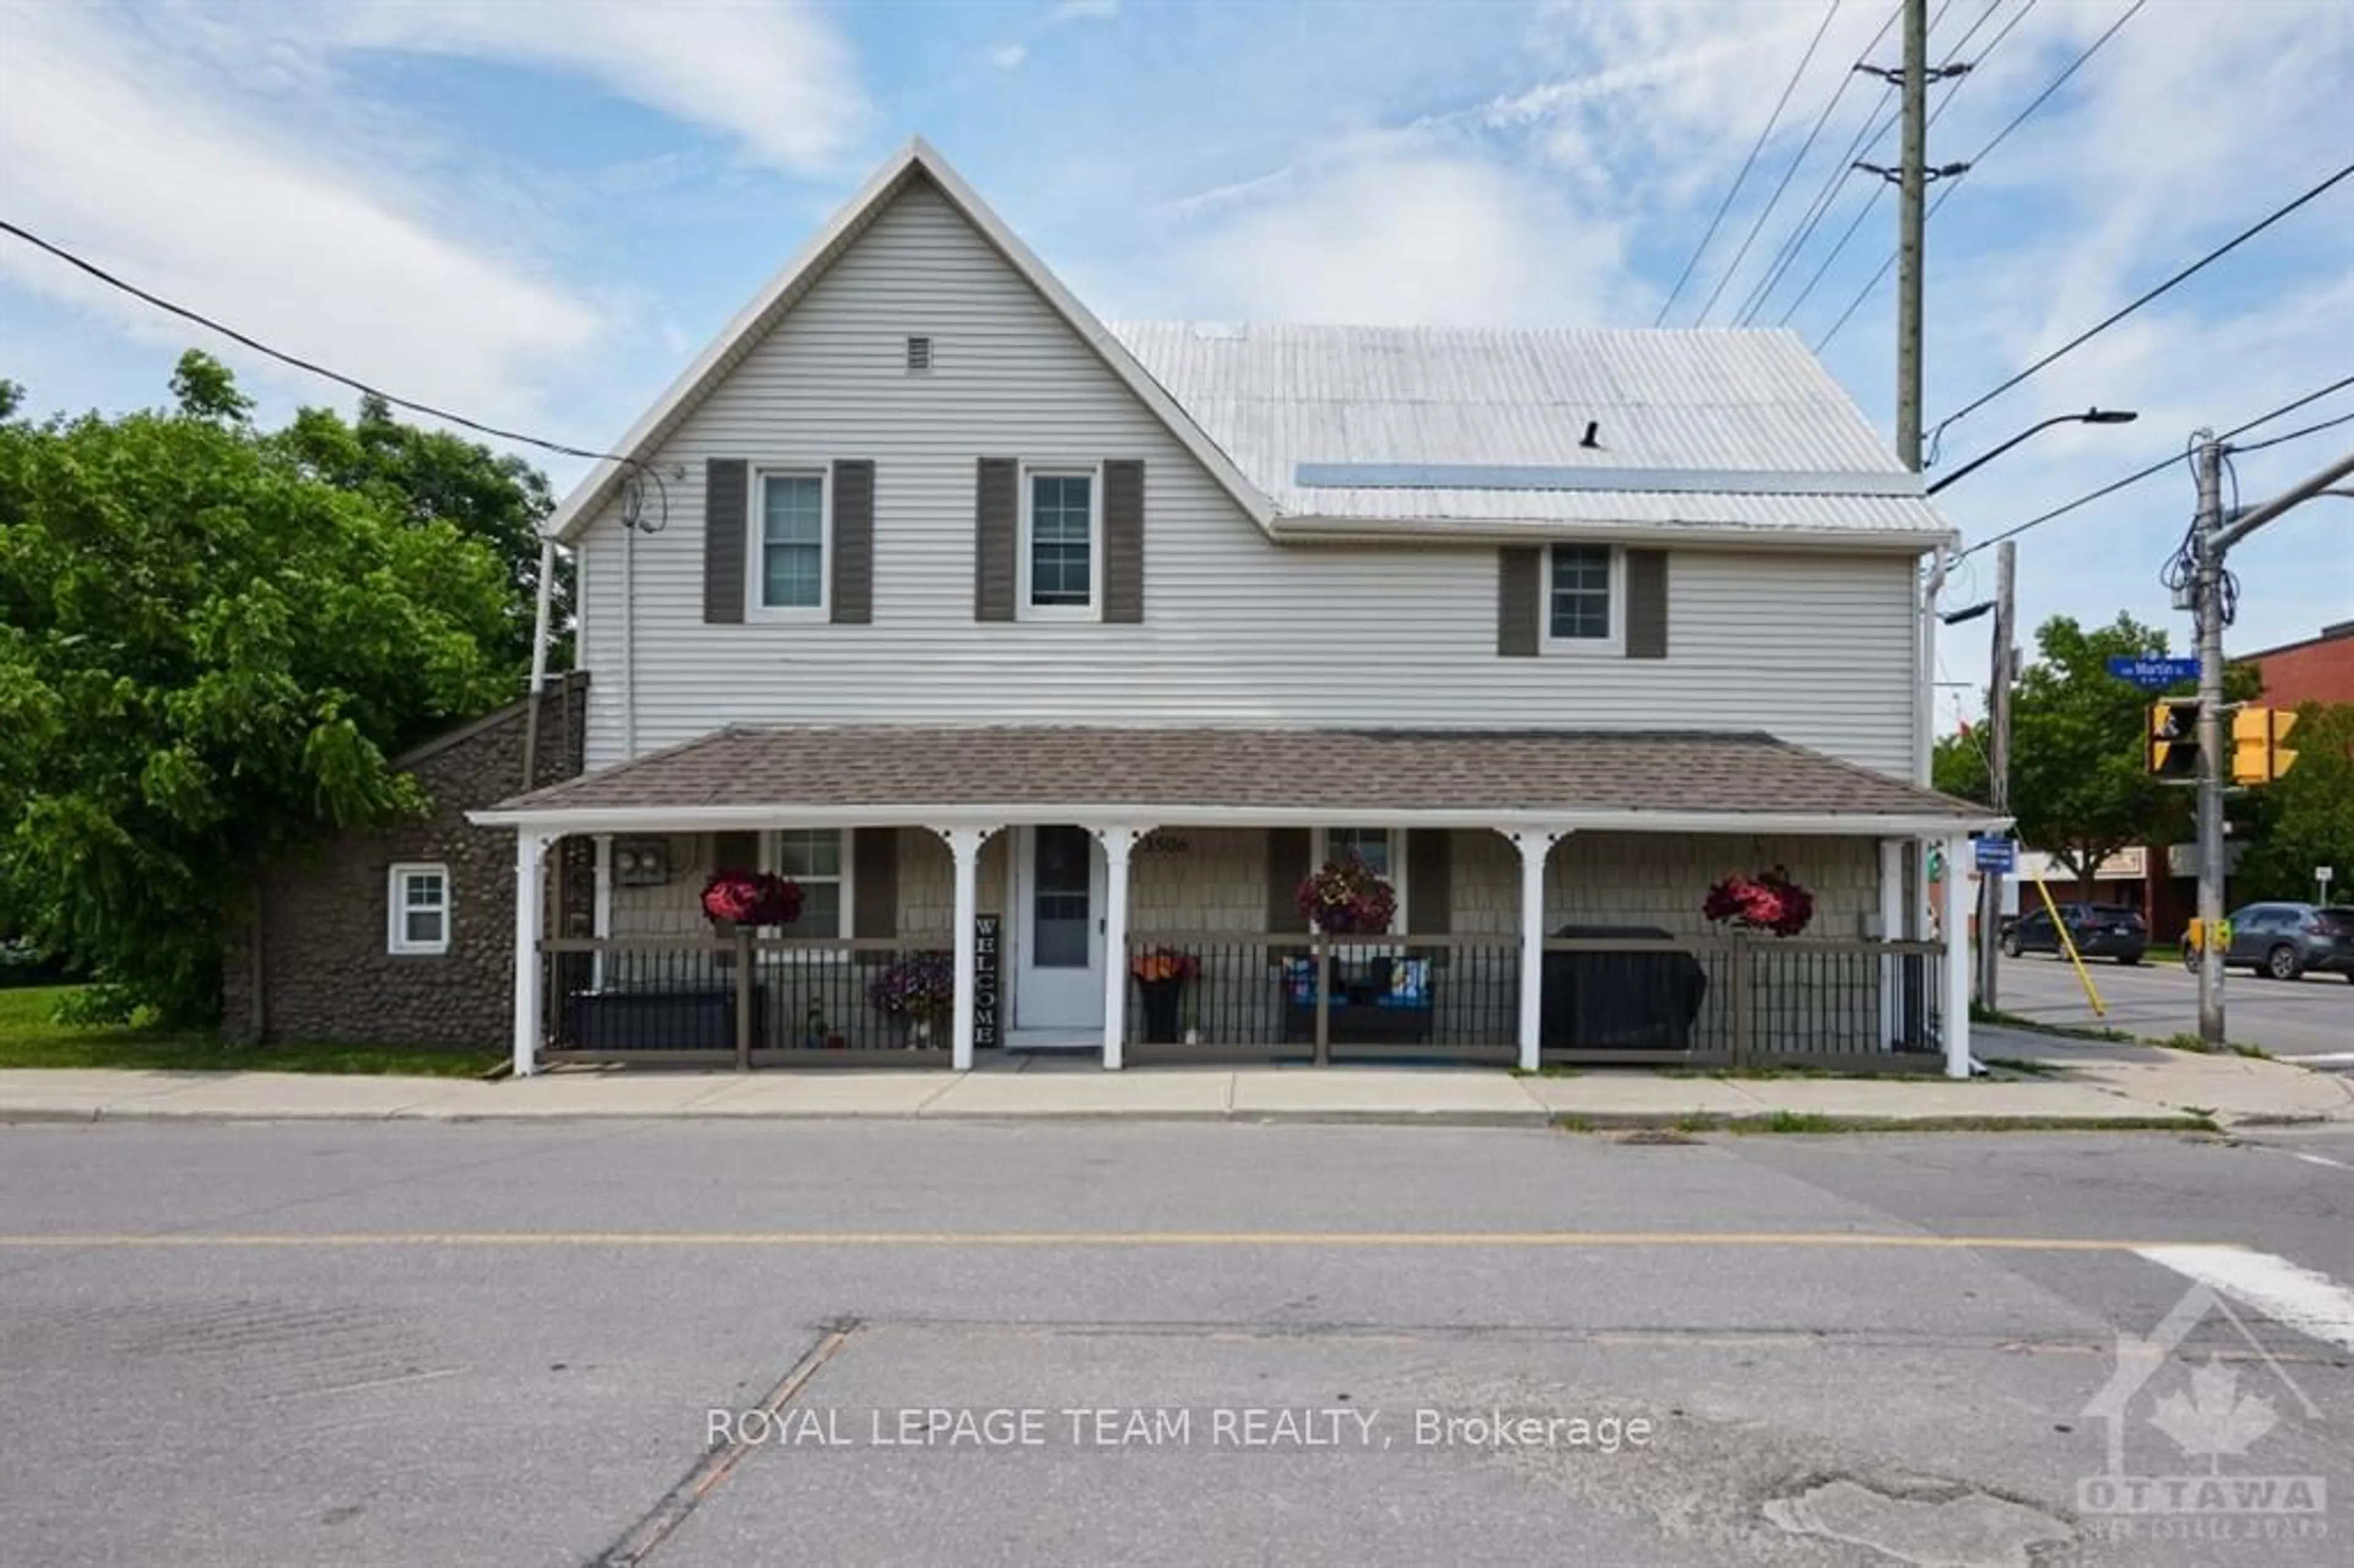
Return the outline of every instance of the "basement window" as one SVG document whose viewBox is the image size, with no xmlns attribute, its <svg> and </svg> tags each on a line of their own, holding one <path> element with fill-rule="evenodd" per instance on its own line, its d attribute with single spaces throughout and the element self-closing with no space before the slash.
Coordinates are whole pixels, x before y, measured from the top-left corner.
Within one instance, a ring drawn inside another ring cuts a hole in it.
<svg viewBox="0 0 2354 1568">
<path fill-rule="evenodd" d="M 911 374 L 928 373 L 933 367 L 934 341 L 929 335 L 910 335 L 906 340 L 906 370 Z"/>
<path fill-rule="evenodd" d="M 396 955 L 439 955 L 447 953 L 450 941 L 451 899 L 449 874 L 444 864 L 393 864 L 388 871 L 387 951 Z"/>
</svg>

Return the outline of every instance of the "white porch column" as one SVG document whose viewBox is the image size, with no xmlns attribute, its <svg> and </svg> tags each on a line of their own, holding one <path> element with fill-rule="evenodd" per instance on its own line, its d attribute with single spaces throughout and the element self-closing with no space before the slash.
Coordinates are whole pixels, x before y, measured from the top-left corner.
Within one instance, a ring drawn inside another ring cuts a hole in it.
<svg viewBox="0 0 2354 1568">
<path fill-rule="evenodd" d="M 1941 883 L 1945 944 L 1945 998 L 1942 1033 L 1947 1078 L 1967 1078 L 1970 1070 L 1969 1014 L 1972 971 L 1967 904 L 1963 893 L 1962 867 L 1968 863 L 1969 842 L 1966 836 L 1956 836 L 1944 842 L 1945 874 Z"/>
<path fill-rule="evenodd" d="M 981 849 L 993 829 L 978 826 L 936 830 L 947 843 L 953 856 L 953 921 L 952 955 L 955 1001 L 951 1030 L 952 1070 L 964 1073 L 972 1069 L 974 1052 L 974 1010 L 977 967 L 975 941 L 978 910 L 978 863 Z"/>
<path fill-rule="evenodd" d="M 592 935 L 600 941 L 610 938 L 613 901 L 612 874 L 612 835 L 608 832 L 593 835 L 594 853 L 594 874 Z M 593 955 L 593 986 L 601 991 L 605 981 L 606 954 L 600 949 Z"/>
<path fill-rule="evenodd" d="M 1505 834 L 1520 851 L 1522 864 L 1520 916 L 1521 954 L 1521 980 L 1518 1030 L 1518 1065 L 1523 1071 L 1535 1072 L 1541 1067 L 1542 1036 L 1542 992 L 1545 932 L 1543 908 L 1544 879 L 1550 850 L 1564 834 L 1543 829 L 1523 829 Z"/>
<path fill-rule="evenodd" d="M 1904 938 L 1904 861 L 1908 840 L 1885 838 L 1880 842 L 1880 923 L 1882 940 L 1893 942 Z M 1898 1036 L 1903 978 L 1902 961 L 1893 954 L 1882 959 L 1880 1037 L 1878 1050 L 1892 1050 Z"/>
<path fill-rule="evenodd" d="M 1126 1001 L 1129 976 L 1126 949 L 1129 922 L 1129 865 L 1131 851 L 1142 833 L 1140 828 L 1124 826 L 1097 826 L 1093 831 L 1103 847 L 1106 861 L 1105 984 L 1103 1066 L 1109 1071 L 1123 1067 Z"/>
<path fill-rule="evenodd" d="M 539 946 L 542 935 L 545 897 L 543 876 L 546 849 L 552 836 L 525 829 L 517 832 L 515 905 L 515 962 L 513 1072 L 519 1077 L 536 1072 L 536 1058 L 542 1036 L 543 967 Z"/>
</svg>

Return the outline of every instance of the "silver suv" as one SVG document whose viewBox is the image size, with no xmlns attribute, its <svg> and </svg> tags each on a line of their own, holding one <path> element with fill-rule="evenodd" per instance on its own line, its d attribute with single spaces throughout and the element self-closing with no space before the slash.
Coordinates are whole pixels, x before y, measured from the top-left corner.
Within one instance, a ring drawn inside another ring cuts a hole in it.
<svg viewBox="0 0 2354 1568">
<path fill-rule="evenodd" d="M 2354 906 L 2324 906 L 2307 903 L 2273 902 L 2245 906 L 2230 916 L 2231 940 L 2224 958 L 2227 966 L 2243 967 L 2276 980 L 2295 980 L 2306 971 L 2335 972 L 2354 982 Z"/>
</svg>

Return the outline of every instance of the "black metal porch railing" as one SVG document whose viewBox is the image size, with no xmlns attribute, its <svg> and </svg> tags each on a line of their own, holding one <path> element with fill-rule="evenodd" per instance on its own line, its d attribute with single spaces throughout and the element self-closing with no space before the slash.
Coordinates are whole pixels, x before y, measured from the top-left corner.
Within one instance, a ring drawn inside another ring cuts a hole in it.
<svg viewBox="0 0 2354 1568">
<path fill-rule="evenodd" d="M 1794 1065 L 1848 1071 L 1933 1071 L 1940 1065 L 1945 949 L 1935 943 L 1766 938 L 1735 933 L 1695 938 L 1585 937 L 1546 938 L 1540 1037 L 1544 1061 L 1759 1067 Z"/>
<path fill-rule="evenodd" d="M 1517 938 L 1457 936 L 1255 934 L 1228 932 L 1142 932 L 1130 936 L 1127 956 L 1130 987 L 1124 1034 L 1125 1057 L 1135 1062 L 1208 1061 L 1235 1056 L 1323 1062 L 1408 1058 L 1510 1063 L 1517 1039 L 1520 953 Z"/>
<path fill-rule="evenodd" d="M 929 1018 L 885 1011 L 875 1002 L 875 982 L 894 973 L 946 987 L 952 961 L 943 938 L 782 939 L 737 933 L 731 938 L 566 938 L 544 940 L 547 1060 L 558 1062 L 657 1062 L 739 1065 L 949 1065 L 952 1008 L 944 1006 Z"/>
</svg>

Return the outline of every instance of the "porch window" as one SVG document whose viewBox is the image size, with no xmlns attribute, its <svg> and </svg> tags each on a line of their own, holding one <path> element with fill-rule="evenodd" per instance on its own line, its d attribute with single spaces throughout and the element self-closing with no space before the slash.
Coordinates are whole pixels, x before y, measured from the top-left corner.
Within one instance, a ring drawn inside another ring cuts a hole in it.
<svg viewBox="0 0 2354 1568">
<path fill-rule="evenodd" d="M 387 951 L 396 955 L 440 955 L 447 952 L 450 941 L 451 899 L 449 877 L 445 864 L 393 864 L 388 871 Z"/>
<path fill-rule="evenodd" d="M 801 917 L 790 926 L 778 928 L 778 935 L 790 938 L 829 938 L 851 936 L 849 870 L 843 829 L 782 830 L 771 835 L 770 862 L 772 869 L 798 883 L 803 895 Z"/>
<path fill-rule="evenodd" d="M 825 609 L 828 522 L 825 475 L 820 471 L 769 471 L 758 476 L 759 526 L 756 537 L 758 555 L 754 572 L 758 608 L 766 611 L 822 612 Z"/>
<path fill-rule="evenodd" d="M 1401 916 L 1406 907 L 1402 831 L 1384 828 L 1331 827 L 1314 831 L 1311 851 L 1312 863 L 1320 866 L 1330 861 L 1343 860 L 1352 855 L 1371 870 L 1388 880 L 1396 893 L 1396 909 Z M 1395 929 L 1396 916 L 1393 916 L 1392 930 Z"/>
<path fill-rule="evenodd" d="M 1545 626 L 1549 641 L 1564 645 L 1592 647 L 1606 646 L 1614 639 L 1617 560 L 1614 549 L 1606 546 L 1555 544 L 1550 548 Z"/>
<path fill-rule="evenodd" d="M 1096 476 L 1091 471 L 1030 471 L 1027 477 L 1021 553 L 1023 581 L 1021 603 L 1025 619 L 1095 620 L 1098 616 L 1101 556 Z"/>
</svg>

